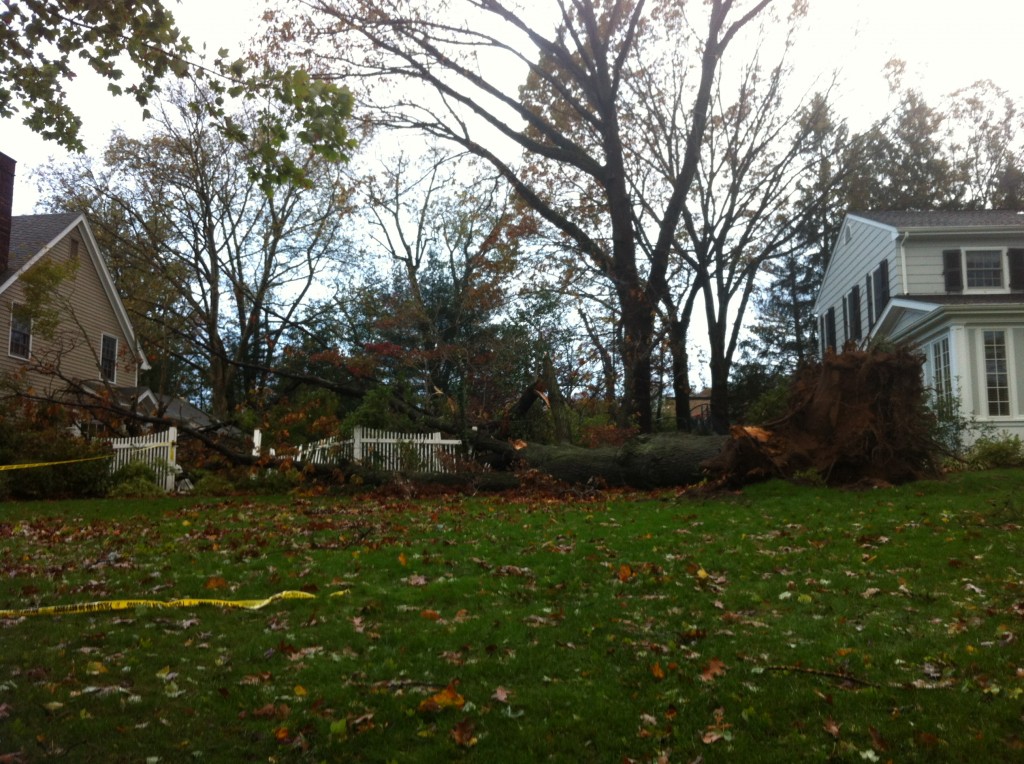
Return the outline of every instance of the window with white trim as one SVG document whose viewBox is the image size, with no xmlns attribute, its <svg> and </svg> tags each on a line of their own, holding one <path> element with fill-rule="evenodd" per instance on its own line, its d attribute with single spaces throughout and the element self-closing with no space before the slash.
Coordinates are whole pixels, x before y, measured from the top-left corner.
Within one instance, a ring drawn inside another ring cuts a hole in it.
<svg viewBox="0 0 1024 764">
<path fill-rule="evenodd" d="M 116 382 L 117 358 L 117 349 L 118 345 L 117 338 L 110 335 L 102 334 L 100 365 L 101 376 L 103 380 L 111 383 Z"/>
<path fill-rule="evenodd" d="M 23 313 L 23 306 L 12 303 L 10 323 L 9 355 L 20 359 L 29 360 L 31 353 L 31 330 L 32 326 L 31 319 Z"/>
<path fill-rule="evenodd" d="M 1000 289 L 1004 286 L 1003 275 L 1003 255 L 1001 250 L 995 249 L 986 249 L 984 250 L 965 250 L 964 255 L 964 261 L 966 277 L 966 287 L 970 289 L 979 288 L 995 288 Z"/>
<path fill-rule="evenodd" d="M 949 341 L 948 336 L 931 343 L 932 388 L 936 409 L 941 412 L 953 411 L 953 392 Z"/>
<path fill-rule="evenodd" d="M 984 330 L 982 334 L 985 369 L 988 415 L 994 417 L 1010 416 L 1010 394 L 1008 365 L 1008 355 L 1006 343 L 1006 332 L 1002 330 Z"/>
</svg>

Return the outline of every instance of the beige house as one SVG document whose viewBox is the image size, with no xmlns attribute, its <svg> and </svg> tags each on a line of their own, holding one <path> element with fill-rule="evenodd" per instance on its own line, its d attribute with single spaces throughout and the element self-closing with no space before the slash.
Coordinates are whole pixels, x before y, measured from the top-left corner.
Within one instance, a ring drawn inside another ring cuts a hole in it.
<svg viewBox="0 0 1024 764">
<path fill-rule="evenodd" d="M 15 161 L 0 153 L 0 336 L 5 344 L 0 353 L 0 380 L 38 397 L 59 398 L 69 389 L 136 388 L 139 370 L 148 368 L 130 321 L 85 216 L 76 213 L 11 216 Z"/>
</svg>

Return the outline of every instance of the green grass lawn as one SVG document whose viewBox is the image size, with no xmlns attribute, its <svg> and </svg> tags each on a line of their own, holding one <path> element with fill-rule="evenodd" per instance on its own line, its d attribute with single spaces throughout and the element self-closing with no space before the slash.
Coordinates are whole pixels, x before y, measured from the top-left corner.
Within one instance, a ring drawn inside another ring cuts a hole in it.
<svg viewBox="0 0 1024 764">
<path fill-rule="evenodd" d="M 715 498 L 669 494 L 608 495 L 582 503 L 555 498 L 335 499 L 108 501 L 0 505 L 0 608 L 12 609 L 130 599 L 261 599 L 290 590 L 315 596 L 277 600 L 258 611 L 207 605 L 164 608 L 157 606 L 0 619 L 0 755 L 4 761 L 364 761 L 593 762 L 998 761 L 1024 761 L 1024 470 L 953 475 L 945 481 L 855 493 L 771 483 Z"/>
</svg>

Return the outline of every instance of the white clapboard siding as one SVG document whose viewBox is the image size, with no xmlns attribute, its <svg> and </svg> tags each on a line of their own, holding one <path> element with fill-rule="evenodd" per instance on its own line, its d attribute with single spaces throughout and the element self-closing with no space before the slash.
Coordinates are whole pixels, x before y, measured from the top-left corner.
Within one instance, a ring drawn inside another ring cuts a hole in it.
<svg viewBox="0 0 1024 764">
<path fill-rule="evenodd" d="M 460 440 L 444 439 L 440 432 L 426 434 L 400 433 L 361 427 L 355 427 L 351 440 L 336 436 L 311 443 L 299 448 L 295 457 L 296 462 L 315 464 L 332 464 L 344 460 L 354 461 L 371 468 L 386 471 L 431 472 L 448 472 L 461 444 Z"/>
<path fill-rule="evenodd" d="M 167 492 L 172 492 L 175 487 L 175 480 L 177 471 L 176 460 L 177 427 L 170 427 L 167 431 L 129 438 L 112 439 L 109 442 L 114 450 L 114 456 L 110 469 L 112 473 L 131 462 L 141 462 L 153 468 L 157 478 L 157 483 Z"/>
</svg>

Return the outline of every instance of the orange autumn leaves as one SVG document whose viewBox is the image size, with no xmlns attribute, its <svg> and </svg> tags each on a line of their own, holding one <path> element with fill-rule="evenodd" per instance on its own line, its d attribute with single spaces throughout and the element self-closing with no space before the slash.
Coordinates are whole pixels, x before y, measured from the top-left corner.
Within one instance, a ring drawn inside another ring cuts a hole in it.
<svg viewBox="0 0 1024 764">
<path fill-rule="evenodd" d="M 721 660 L 717 658 L 713 658 L 704 666 L 699 675 L 700 682 L 711 683 L 717 678 L 725 674 L 727 670 L 726 664 Z M 666 671 L 674 671 L 678 668 L 678 664 L 674 662 L 668 664 L 663 668 L 659 660 L 653 664 L 650 669 L 651 674 L 656 681 L 661 681 L 665 679 L 667 675 Z"/>
<path fill-rule="evenodd" d="M 438 713 L 449 708 L 461 709 L 465 704 L 465 698 L 457 692 L 458 680 L 454 680 L 442 690 L 432 695 L 420 702 L 417 710 L 421 713 Z"/>
<path fill-rule="evenodd" d="M 454 679 L 445 688 L 421 701 L 417 709 L 421 714 L 436 715 L 448 709 L 461 710 L 466 704 L 466 700 L 457 690 L 459 680 Z M 459 747 L 468 748 L 475 746 L 479 741 L 475 733 L 475 723 L 467 717 L 455 724 L 450 731 L 451 738 Z"/>
</svg>

